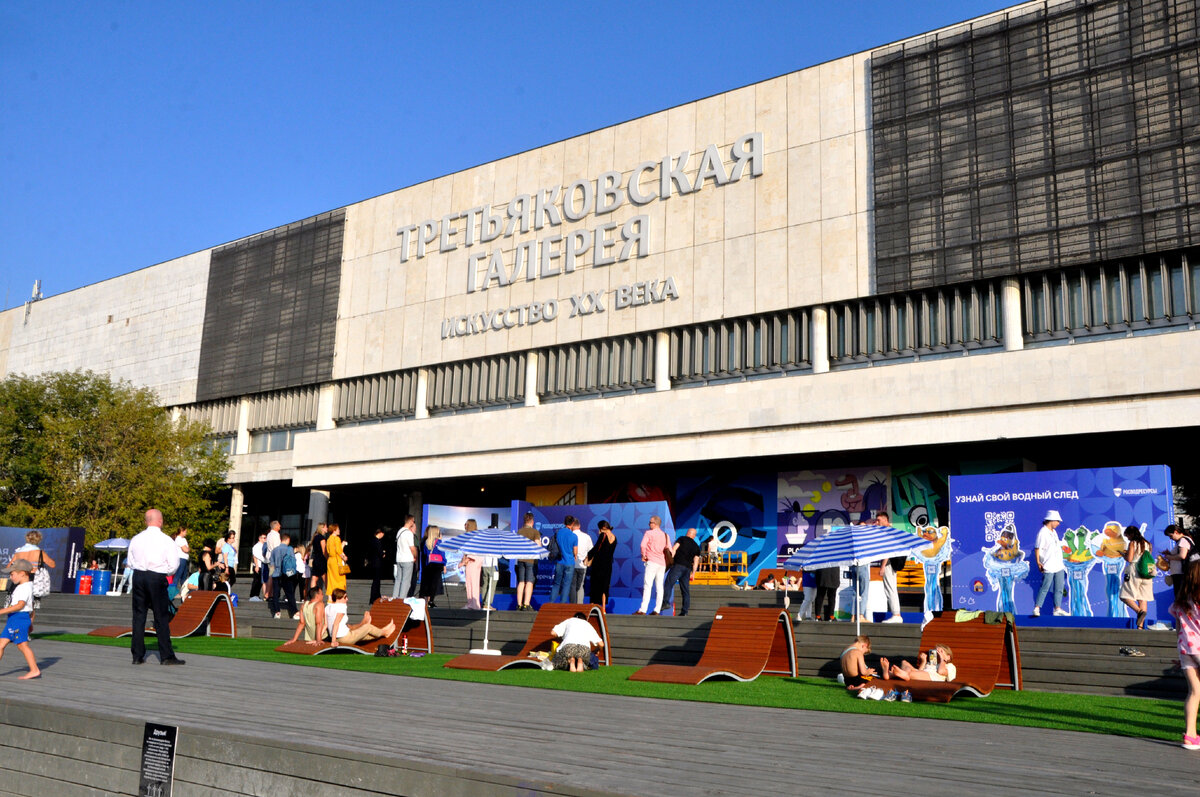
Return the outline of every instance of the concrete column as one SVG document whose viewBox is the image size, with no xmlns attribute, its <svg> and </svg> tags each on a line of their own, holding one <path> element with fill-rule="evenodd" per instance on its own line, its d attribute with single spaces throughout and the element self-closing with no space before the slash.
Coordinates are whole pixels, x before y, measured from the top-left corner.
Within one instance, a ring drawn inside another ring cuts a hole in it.
<svg viewBox="0 0 1200 797">
<path fill-rule="evenodd" d="M 228 528 L 235 532 L 234 548 L 240 550 L 240 536 L 241 532 L 244 507 L 244 494 L 239 485 L 233 485 L 232 490 Z"/>
<path fill-rule="evenodd" d="M 421 491 L 416 491 L 408 494 L 408 508 L 407 513 L 414 516 L 417 527 L 417 531 L 416 536 L 419 542 L 424 530 L 421 525 L 422 521 L 423 497 Z"/>
<path fill-rule="evenodd" d="M 1001 302 L 1003 318 L 1003 330 L 1002 334 L 1005 351 L 1015 351 L 1023 349 L 1022 320 L 1023 309 L 1022 304 L 1022 293 L 1019 279 L 1014 278 L 1003 279 L 1001 290 Z"/>
<path fill-rule="evenodd" d="M 415 403 L 415 413 L 414 417 L 417 419 L 424 419 L 429 417 L 427 394 L 428 387 L 429 373 L 428 369 L 423 368 L 418 370 Z"/>
<path fill-rule="evenodd" d="M 250 435 L 248 427 L 250 407 L 250 403 L 248 398 L 241 398 L 239 404 L 237 433 L 234 454 L 237 455 L 249 453 L 250 443 Z"/>
<path fill-rule="evenodd" d="M 329 492 L 320 490 L 310 490 L 308 515 L 309 519 L 308 539 L 311 540 L 319 523 L 326 523 L 328 518 Z"/>
<path fill-rule="evenodd" d="M 662 330 L 656 333 L 655 344 L 654 374 L 656 392 L 667 391 L 671 389 L 670 374 L 670 331 Z"/>
<path fill-rule="evenodd" d="M 532 350 L 527 356 L 526 363 L 524 388 L 525 392 L 524 406 L 529 407 L 539 406 L 540 400 L 537 390 L 538 377 L 540 365 L 540 354 Z"/>
<path fill-rule="evenodd" d="M 810 334 L 812 371 L 817 374 L 829 372 L 830 368 L 828 329 L 828 314 L 825 306 L 811 308 L 811 323 Z"/>
<path fill-rule="evenodd" d="M 331 430 L 335 428 L 334 414 L 337 392 L 337 386 L 331 383 L 321 386 L 319 390 L 316 424 L 316 431 Z"/>
</svg>

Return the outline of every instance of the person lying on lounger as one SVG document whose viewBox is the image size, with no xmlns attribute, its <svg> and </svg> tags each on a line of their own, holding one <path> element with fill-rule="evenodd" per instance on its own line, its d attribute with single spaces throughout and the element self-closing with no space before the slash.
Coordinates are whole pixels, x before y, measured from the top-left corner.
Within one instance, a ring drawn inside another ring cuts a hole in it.
<svg viewBox="0 0 1200 797">
<path fill-rule="evenodd" d="M 947 645 L 939 644 L 930 651 L 920 653 L 916 667 L 906 660 L 899 665 L 890 666 L 887 658 L 881 658 L 881 665 L 885 673 L 889 673 L 891 678 L 902 680 L 925 680 L 942 682 L 955 680 L 956 670 L 951 649 Z"/>
<path fill-rule="evenodd" d="M 369 611 L 364 612 L 362 622 L 352 625 L 348 623 L 347 616 L 348 595 L 344 589 L 336 588 L 330 594 L 331 603 L 326 607 L 326 625 L 330 632 L 332 646 L 347 645 L 363 645 L 391 635 L 395 629 L 395 624 L 391 621 L 381 629 L 371 624 L 371 615 Z"/>
</svg>

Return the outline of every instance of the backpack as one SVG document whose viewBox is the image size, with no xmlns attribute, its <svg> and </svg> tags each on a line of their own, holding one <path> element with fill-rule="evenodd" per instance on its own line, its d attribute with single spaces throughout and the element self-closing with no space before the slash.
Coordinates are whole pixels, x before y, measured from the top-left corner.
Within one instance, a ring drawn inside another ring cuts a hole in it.
<svg viewBox="0 0 1200 797">
<path fill-rule="evenodd" d="M 562 559 L 562 552 L 557 542 L 556 533 L 549 536 L 547 545 L 548 557 L 551 561 L 558 561 Z"/>
<path fill-rule="evenodd" d="M 1138 577 L 1145 579 L 1153 578 L 1155 574 L 1155 559 L 1148 547 L 1138 559 L 1136 565 L 1136 570 Z"/>
<path fill-rule="evenodd" d="M 281 570 L 284 576 L 289 578 L 296 575 L 297 569 L 296 561 L 293 550 L 289 548 L 282 557 L 281 566 Z"/>
</svg>

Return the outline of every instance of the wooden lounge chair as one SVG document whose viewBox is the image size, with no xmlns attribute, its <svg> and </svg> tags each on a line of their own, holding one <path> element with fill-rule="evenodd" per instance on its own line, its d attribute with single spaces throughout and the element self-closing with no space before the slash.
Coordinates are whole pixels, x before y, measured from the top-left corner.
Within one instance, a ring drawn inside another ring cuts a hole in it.
<svg viewBox="0 0 1200 797">
<path fill-rule="evenodd" d="M 206 591 L 192 590 L 169 622 L 170 638 L 181 638 L 198 635 L 237 638 L 236 620 L 229 595 L 222 591 Z M 131 626 L 106 626 L 90 631 L 89 635 L 114 638 L 132 635 Z M 147 633 L 152 633 L 152 629 L 147 628 Z"/>
<path fill-rule="evenodd" d="M 371 607 L 372 624 L 381 628 L 393 621 L 396 629 L 391 635 L 358 645 L 339 644 L 336 648 L 330 643 L 322 642 L 315 645 L 302 640 L 281 645 L 274 650 L 281 652 L 314 655 L 331 652 L 351 652 L 373 656 L 380 645 L 398 647 L 402 637 L 407 637 L 407 647 L 410 652 L 433 653 L 432 633 L 427 612 L 424 619 L 419 621 L 411 618 L 411 607 L 401 599 L 381 597 Z"/>
<path fill-rule="evenodd" d="M 603 647 L 597 653 L 600 663 L 606 666 L 610 664 L 610 647 L 604 612 L 600 606 L 595 604 L 575 604 L 547 603 L 540 607 L 524 647 L 518 655 L 493 655 L 468 653 L 457 656 L 444 664 L 445 668 L 493 671 L 514 667 L 540 667 L 540 663 L 529 654 L 541 651 L 549 652 L 556 638 L 552 634 L 553 627 L 579 612 L 584 614 L 603 641 Z"/>
<path fill-rule="evenodd" d="M 948 611 L 926 624 L 922 634 L 920 650 L 927 651 L 941 644 L 950 646 L 957 675 L 954 681 L 946 682 L 877 679 L 871 683 L 885 690 L 910 691 L 914 699 L 929 702 L 947 702 L 962 692 L 985 698 L 996 688 L 1019 690 L 1021 686 L 1021 663 L 1016 628 L 1011 622 L 985 623 L 982 616 L 963 622 L 955 622 L 955 612 Z"/>
<path fill-rule="evenodd" d="M 788 612 L 783 610 L 741 607 L 722 607 L 716 613 L 700 660 L 695 666 L 660 664 L 653 664 L 643 667 L 632 674 L 630 680 L 665 683 L 698 684 L 713 678 L 728 678 L 740 681 L 752 681 L 762 674 L 797 676 L 797 662 L 792 623 Z"/>
</svg>

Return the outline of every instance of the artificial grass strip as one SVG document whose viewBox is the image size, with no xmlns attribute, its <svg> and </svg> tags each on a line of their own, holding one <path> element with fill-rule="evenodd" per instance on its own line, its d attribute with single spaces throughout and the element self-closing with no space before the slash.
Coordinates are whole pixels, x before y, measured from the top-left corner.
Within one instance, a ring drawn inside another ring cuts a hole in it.
<svg viewBox="0 0 1200 797">
<path fill-rule="evenodd" d="M 763 676 L 752 682 L 712 681 L 696 686 L 628 681 L 634 666 L 616 665 L 582 674 L 528 668 L 493 672 L 446 669 L 442 665 L 453 656 L 439 653 L 422 657 L 378 657 L 347 653 L 310 656 L 274 652 L 279 640 L 194 637 L 173 641 L 177 652 L 352 671 L 568 691 L 773 708 L 940 719 L 1025 727 L 1032 727 L 1177 741 L 1183 722 L 1182 702 L 1156 699 L 999 690 L 984 698 L 959 697 L 949 704 L 885 702 L 858 699 L 830 679 Z M 76 634 L 52 634 L 39 637 L 55 641 L 128 647 L 129 641 Z M 155 649 L 153 637 L 146 637 L 147 648 Z"/>
</svg>

